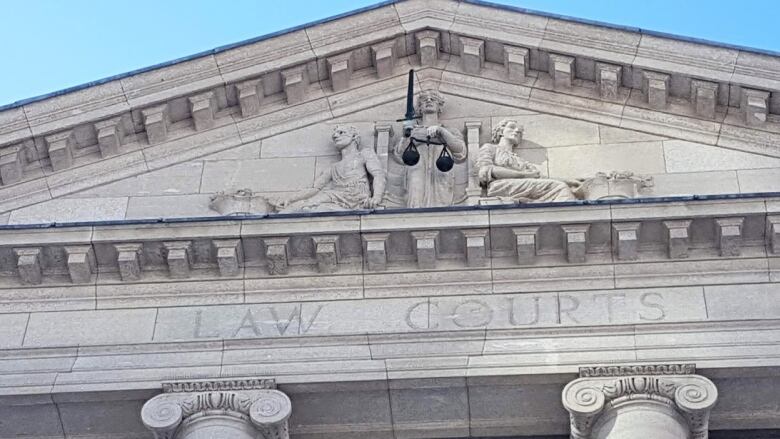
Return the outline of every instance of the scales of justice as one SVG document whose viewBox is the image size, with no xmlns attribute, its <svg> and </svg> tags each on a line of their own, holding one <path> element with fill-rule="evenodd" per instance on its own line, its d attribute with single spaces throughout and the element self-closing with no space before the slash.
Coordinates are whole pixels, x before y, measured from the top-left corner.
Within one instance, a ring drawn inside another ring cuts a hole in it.
<svg viewBox="0 0 780 439">
<path fill-rule="evenodd" d="M 476 156 L 470 157 L 460 129 L 443 125 L 439 120 L 446 100 L 435 90 L 423 90 L 418 94 L 416 104 L 414 88 L 415 71 L 409 70 L 405 116 L 395 121 L 402 123 L 401 137 L 390 143 L 385 164 L 372 146 L 362 141 L 359 131 L 354 126 L 338 125 L 333 128 L 331 139 L 342 158 L 316 177 L 313 186 L 282 198 L 246 188 L 229 193 L 219 192 L 210 199 L 210 208 L 224 215 L 311 212 L 397 208 L 442 207 L 464 204 L 516 204 L 635 198 L 652 187 L 652 179 L 626 170 L 603 172 L 584 178 L 568 179 L 544 176 L 539 166 L 524 159 L 518 148 L 522 142 L 523 128 L 517 121 L 510 118 L 502 120 L 492 127 L 490 141 L 481 145 Z M 465 188 L 457 187 L 453 169 L 462 165 L 476 186 L 468 191 L 480 195 L 474 199 L 466 200 Z"/>
</svg>

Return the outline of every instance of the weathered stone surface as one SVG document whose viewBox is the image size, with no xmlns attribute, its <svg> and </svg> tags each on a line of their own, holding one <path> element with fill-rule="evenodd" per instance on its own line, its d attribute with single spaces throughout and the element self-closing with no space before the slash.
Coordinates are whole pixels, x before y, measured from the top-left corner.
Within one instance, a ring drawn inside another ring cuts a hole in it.
<svg viewBox="0 0 780 439">
<path fill-rule="evenodd" d="M 780 191 L 780 169 L 776 168 L 772 169 L 740 170 L 736 171 L 739 182 L 740 191 L 743 193 L 768 192 L 773 192 Z"/>
<path fill-rule="evenodd" d="M 76 193 L 68 197 L 76 198 L 141 196 L 189 194 L 198 193 L 203 166 L 202 162 L 190 162 L 153 171 Z"/>
<path fill-rule="evenodd" d="M 35 313 L 31 315 L 24 341 L 24 347 L 75 345 L 80 344 L 99 344 L 142 343 L 152 341 L 156 311 L 154 308 L 133 310 L 99 311 L 77 311 L 54 313 Z"/>
<path fill-rule="evenodd" d="M 664 157 L 666 165 L 666 171 L 671 173 L 680 172 L 691 172 L 767 168 L 780 168 L 780 159 L 763 156 L 695 143 L 677 140 L 667 140 L 663 142 Z"/>
<path fill-rule="evenodd" d="M 18 314 L 4 314 L 0 320 L 0 347 L 5 349 L 21 347 L 26 326 L 30 315 L 26 313 L 20 313 Z"/>
<path fill-rule="evenodd" d="M 580 177 L 593 175 L 597 172 L 607 169 L 630 169 L 636 173 L 649 174 L 661 173 L 665 171 L 664 165 L 663 148 L 661 142 L 634 142 L 622 144 L 590 145 L 555 148 L 548 150 L 550 175 L 561 177 Z"/>
<path fill-rule="evenodd" d="M 737 286 L 704 286 L 704 292 L 707 302 L 707 309 L 711 319 L 724 319 L 728 318 L 744 320 L 755 319 L 775 319 L 780 313 L 780 302 L 777 297 L 780 293 L 780 285 L 773 283 Z"/>
<path fill-rule="evenodd" d="M 204 165 L 201 193 L 214 193 L 220 191 L 232 191 L 245 188 L 261 191 L 283 191 L 296 190 L 311 187 L 315 178 L 314 171 L 315 161 L 313 157 L 303 157 L 299 158 L 245 160 L 240 162 L 230 161 L 207 161 Z"/>
<path fill-rule="evenodd" d="M 107 220 L 124 219 L 128 198 L 120 197 L 107 198 L 56 199 L 16 210 L 11 213 L 9 224 L 28 224 L 58 222 L 72 222 L 89 221 L 98 219 Z"/>
</svg>

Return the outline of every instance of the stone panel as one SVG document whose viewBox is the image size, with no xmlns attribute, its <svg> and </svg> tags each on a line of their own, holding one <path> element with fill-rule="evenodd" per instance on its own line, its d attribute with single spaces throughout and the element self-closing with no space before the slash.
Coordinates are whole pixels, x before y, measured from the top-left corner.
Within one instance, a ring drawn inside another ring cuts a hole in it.
<svg viewBox="0 0 780 439">
<path fill-rule="evenodd" d="M 174 195 L 198 193 L 203 165 L 201 162 L 191 162 L 172 166 L 155 171 L 148 172 L 140 175 L 82 191 L 69 196 L 73 198 L 108 197 L 137 196 Z"/>
<path fill-rule="evenodd" d="M 0 423 L 0 437 L 46 437 L 50 438 L 59 437 L 64 437 L 59 412 L 56 405 L 51 403 L 37 403 L 39 404 L 12 405 L 0 404 L 0 419 L 10 420 L 13 422 L 4 422 Z"/>
<path fill-rule="evenodd" d="M 600 171 L 623 170 L 631 170 L 637 173 L 652 174 L 664 172 L 664 162 L 663 151 L 661 142 L 631 142 L 633 143 L 598 145 L 588 145 L 554 148 L 548 151 L 550 175 L 560 177 L 584 177 L 591 176 Z"/>
<path fill-rule="evenodd" d="M 524 128 L 523 139 L 523 147 L 543 147 L 548 148 L 573 145 L 599 144 L 599 125 L 579 120 L 544 114 L 538 115 L 525 115 L 521 113 L 510 117 L 516 120 Z M 492 117 L 492 125 L 496 126 L 504 117 Z M 483 127 L 484 131 L 488 127 Z"/>
<path fill-rule="evenodd" d="M 465 378 L 443 378 L 423 380 L 398 380 L 390 381 L 390 399 L 393 418 L 393 426 L 396 438 L 465 437 L 469 436 L 469 423 L 468 394 Z"/>
<path fill-rule="evenodd" d="M 151 341 L 155 325 L 156 309 L 137 309 L 139 310 L 95 311 L 77 311 L 33 313 L 30 318 L 24 342 L 24 347 L 57 346 L 67 346 L 101 344 L 142 343 Z"/>
<path fill-rule="evenodd" d="M 288 132 L 264 139 L 260 154 L 260 158 L 302 157 L 325 156 L 336 155 L 340 153 L 331 140 L 332 131 L 335 124 L 327 122 Z M 373 123 L 356 123 L 352 122 L 348 124 L 356 127 L 361 137 L 361 146 L 373 147 Z"/>
<path fill-rule="evenodd" d="M 600 325 L 638 323 L 654 323 L 670 321 L 694 321 L 705 320 L 707 316 L 704 297 L 700 287 L 683 287 L 679 288 L 621 290 L 612 290 L 572 294 L 559 293 L 560 309 L 560 321 L 561 325 L 580 324 Z"/>
<path fill-rule="evenodd" d="M 315 175 L 315 157 L 310 157 L 293 158 L 246 160 L 241 162 L 229 161 L 221 161 L 205 162 L 201 193 L 214 193 L 220 191 L 232 191 L 244 188 L 249 188 L 256 191 L 287 191 L 312 187 Z"/>
<path fill-rule="evenodd" d="M 736 171 L 714 171 L 710 172 L 675 173 L 669 174 L 653 174 L 654 186 L 650 189 L 649 193 L 653 195 L 660 196 L 700 195 L 719 194 L 735 194 L 740 192 L 740 185 L 738 184 Z"/>
<path fill-rule="evenodd" d="M 210 195 L 206 194 L 194 194 L 190 195 L 174 195 L 129 197 L 125 219 L 173 218 L 192 217 L 201 217 L 218 216 L 219 212 L 213 210 L 209 207 Z"/>
<path fill-rule="evenodd" d="M 204 160 L 208 160 L 212 161 L 217 160 L 237 160 L 256 159 L 260 158 L 260 152 L 262 141 L 259 140 L 251 142 L 232 148 L 223 151 L 208 155 L 202 158 Z"/>
<path fill-rule="evenodd" d="M 780 169 L 743 170 L 736 171 L 739 182 L 740 192 L 744 193 L 767 192 L 776 192 L 780 191 Z"/>
<path fill-rule="evenodd" d="M 4 349 L 21 347 L 26 327 L 28 320 L 29 314 L 25 313 L 21 313 L 17 314 L 4 314 L 0 315 L 0 348 Z"/>
<path fill-rule="evenodd" d="M 212 305 L 236 303 L 244 302 L 243 287 L 243 280 L 233 280 L 160 282 L 151 284 L 140 284 L 98 285 L 96 294 L 98 309 L 115 308 L 134 308 L 156 306 L 163 306 Z"/>
<path fill-rule="evenodd" d="M 717 320 L 742 320 L 765 319 L 780 319 L 780 283 L 765 283 L 763 284 L 715 286 L 708 286 L 704 287 L 709 318 Z"/>
<path fill-rule="evenodd" d="M 659 136 L 631 130 L 627 130 L 604 125 L 599 125 L 600 142 L 605 144 L 653 141 L 665 140 L 667 138 Z"/>
<path fill-rule="evenodd" d="M 16 210 L 11 213 L 9 224 L 29 224 L 53 222 L 72 222 L 106 220 L 118 220 L 124 218 L 127 205 L 127 197 L 113 197 L 111 198 L 84 198 L 78 199 L 60 198 Z"/>
<path fill-rule="evenodd" d="M 668 140 L 663 142 L 664 155 L 666 166 L 666 171 L 671 173 L 678 172 L 694 172 L 724 170 L 753 169 L 758 168 L 780 168 L 780 159 L 763 156 L 706 145 L 678 140 Z"/>
</svg>

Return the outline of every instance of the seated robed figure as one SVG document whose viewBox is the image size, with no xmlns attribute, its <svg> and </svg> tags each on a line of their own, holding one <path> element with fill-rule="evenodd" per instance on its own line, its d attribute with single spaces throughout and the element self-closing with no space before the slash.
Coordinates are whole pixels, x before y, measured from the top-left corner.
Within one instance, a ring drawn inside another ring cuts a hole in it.
<svg viewBox="0 0 780 439">
<path fill-rule="evenodd" d="M 331 138 L 334 144 L 340 151 L 342 159 L 317 177 L 312 188 L 301 190 L 286 199 L 271 201 L 280 212 L 350 210 L 364 208 L 376 208 L 382 200 L 385 186 L 385 173 L 376 153 L 371 147 L 361 147 L 360 137 L 356 127 L 339 125 L 334 128 Z"/>
<path fill-rule="evenodd" d="M 575 191 L 582 182 L 578 180 L 562 180 L 551 178 L 542 178 L 540 170 L 536 165 L 524 160 L 512 150 L 521 142 L 523 129 L 515 120 L 504 119 L 492 131 L 492 143 L 484 144 L 480 149 L 476 164 L 479 182 L 486 190 L 486 196 L 525 203 L 536 202 L 571 201 L 576 200 Z"/>
</svg>

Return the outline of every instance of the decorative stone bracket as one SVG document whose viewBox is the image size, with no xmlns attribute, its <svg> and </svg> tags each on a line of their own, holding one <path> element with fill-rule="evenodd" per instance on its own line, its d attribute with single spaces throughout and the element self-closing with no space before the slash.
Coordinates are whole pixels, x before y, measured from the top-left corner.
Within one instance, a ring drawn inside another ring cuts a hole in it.
<svg viewBox="0 0 780 439">
<path fill-rule="evenodd" d="M 634 371 L 631 367 L 612 370 L 606 375 L 594 374 L 572 381 L 563 390 L 562 401 L 570 416 L 572 439 L 611 439 L 644 437 L 656 439 L 707 439 L 709 415 L 717 400 L 718 394 L 715 385 L 707 378 L 693 374 L 667 375 L 668 371 L 682 370 L 687 368 L 666 368 L 659 366 Z M 644 372 L 647 374 L 633 374 L 633 372 Z"/>
<path fill-rule="evenodd" d="M 141 413 L 142 421 L 146 427 L 152 430 L 156 439 L 194 439 L 210 437 L 230 437 L 240 439 L 256 439 L 259 433 L 265 439 L 289 439 L 288 420 L 292 412 L 291 402 L 287 395 L 278 390 L 249 385 L 252 381 L 226 382 L 194 383 L 199 385 L 183 385 L 163 387 L 166 392 L 151 399 L 144 404 Z"/>
</svg>

